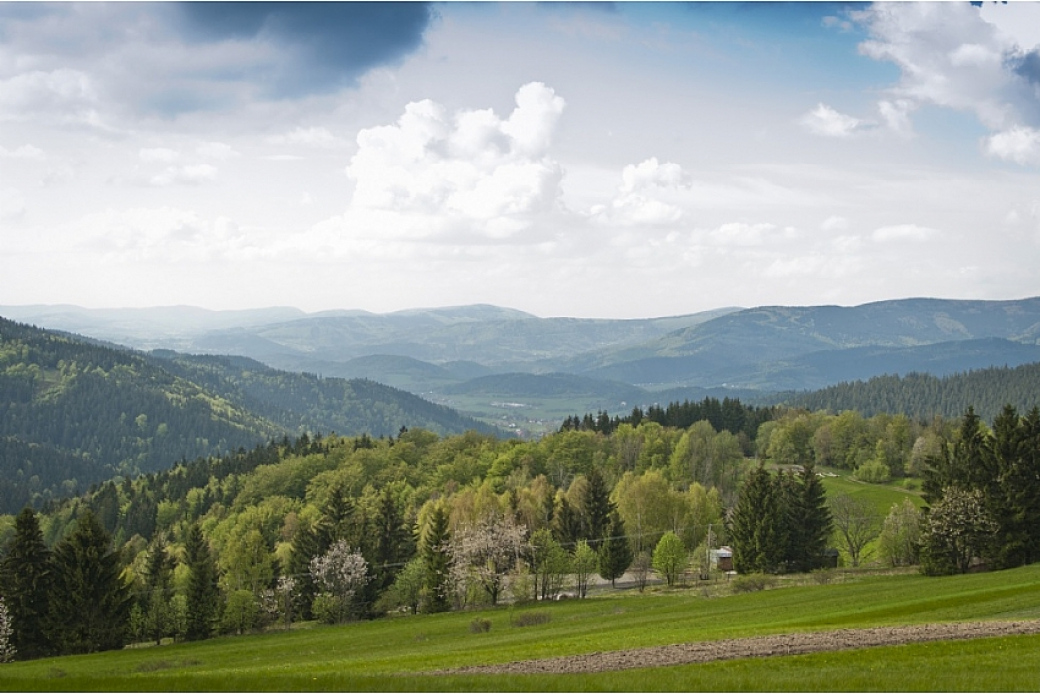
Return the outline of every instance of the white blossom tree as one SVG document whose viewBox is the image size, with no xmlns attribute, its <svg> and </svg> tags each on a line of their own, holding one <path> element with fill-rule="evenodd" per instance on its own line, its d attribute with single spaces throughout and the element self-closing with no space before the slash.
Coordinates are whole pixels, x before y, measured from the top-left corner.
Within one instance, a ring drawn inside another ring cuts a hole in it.
<svg viewBox="0 0 1040 694">
<path fill-rule="evenodd" d="M 367 563 L 359 551 L 352 549 L 346 540 L 339 540 L 333 544 L 325 554 L 311 559 L 309 566 L 310 572 L 320 593 L 315 600 L 315 611 L 323 621 L 338 623 L 348 620 L 354 605 L 354 599 L 357 593 L 369 580 Z"/>
<path fill-rule="evenodd" d="M 9 613 L 3 598 L 0 596 L 0 663 L 10 662 L 16 656 L 16 650 L 12 642 L 13 630 Z"/>
<path fill-rule="evenodd" d="M 964 573 L 968 571 L 974 558 L 983 554 L 987 543 L 991 541 L 999 526 L 985 507 L 982 492 L 978 490 L 965 491 L 956 487 L 947 487 L 943 492 L 941 499 L 932 506 L 928 514 L 922 542 L 925 553 L 923 570 L 927 573 Z"/>
<path fill-rule="evenodd" d="M 494 513 L 473 524 L 461 527 L 455 532 L 450 543 L 450 552 L 452 559 L 451 573 L 453 583 L 463 591 L 477 585 L 485 591 L 492 605 L 496 605 L 503 586 L 504 577 L 513 570 L 528 546 L 526 539 L 527 531 L 526 526 L 517 523 L 510 517 Z"/>
</svg>

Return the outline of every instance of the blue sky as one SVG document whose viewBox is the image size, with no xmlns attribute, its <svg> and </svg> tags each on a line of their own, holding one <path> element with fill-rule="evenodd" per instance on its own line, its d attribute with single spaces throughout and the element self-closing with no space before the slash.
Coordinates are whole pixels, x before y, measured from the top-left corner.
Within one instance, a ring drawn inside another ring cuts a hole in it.
<svg viewBox="0 0 1040 694">
<path fill-rule="evenodd" d="M 546 316 L 631 317 L 687 313 L 724 306 L 850 304 L 913 296 L 1004 299 L 1040 295 L 1040 4 L 1036 3 L 460 3 L 12 3 L 0 6 L 0 305 L 72 303 L 94 307 L 190 304 L 219 310 L 288 304 L 311 311 L 353 307 L 380 312 L 414 307 L 494 303 Z"/>
</svg>

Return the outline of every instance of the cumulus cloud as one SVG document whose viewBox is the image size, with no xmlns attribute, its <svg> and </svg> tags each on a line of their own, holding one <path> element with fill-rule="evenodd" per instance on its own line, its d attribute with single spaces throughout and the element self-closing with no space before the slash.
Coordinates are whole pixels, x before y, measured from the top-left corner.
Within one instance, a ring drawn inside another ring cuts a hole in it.
<svg viewBox="0 0 1040 694">
<path fill-rule="evenodd" d="M 47 71 L 37 70 L 22 72 L 6 79 L 0 79 L 0 119 L 15 120 L 30 120 L 63 124 L 82 124 L 100 126 L 102 121 L 98 111 L 99 98 L 91 77 L 82 71 L 66 68 Z"/>
<path fill-rule="evenodd" d="M 910 113 L 921 104 L 931 104 L 972 113 L 986 127 L 997 134 L 985 142 L 986 153 L 1020 163 L 1036 163 L 1029 141 L 1030 128 L 1040 126 L 1040 57 L 1034 44 L 1021 45 L 1022 35 L 1009 27 L 1004 14 L 1027 12 L 1034 24 L 1040 23 L 1040 6 L 1024 9 L 987 8 L 985 12 L 969 3 L 875 3 L 865 10 L 849 13 L 851 17 L 868 31 L 870 38 L 859 45 L 860 53 L 871 58 L 895 64 L 901 72 L 900 81 L 888 90 L 888 97 L 877 105 L 883 120 L 890 129 L 902 134 L 911 133 Z"/>
<path fill-rule="evenodd" d="M 869 127 L 870 124 L 852 116 L 841 113 L 823 103 L 819 103 L 816 108 L 803 115 L 799 121 L 806 129 L 815 134 L 828 137 L 848 137 Z"/>
<path fill-rule="evenodd" d="M 162 187 L 179 184 L 184 185 L 197 185 L 215 179 L 218 172 L 217 168 L 209 164 L 192 164 L 194 165 L 174 166 L 168 167 L 161 172 L 147 179 L 151 185 Z"/>
<path fill-rule="evenodd" d="M 1018 126 L 984 139 L 984 147 L 987 154 L 1023 165 L 1031 164 L 1035 165 L 1040 164 L 1040 129 Z"/>
<path fill-rule="evenodd" d="M 516 108 L 504 119 L 489 110 L 463 110 L 451 116 L 444 107 L 430 100 L 409 103 L 396 123 L 362 130 L 357 137 L 358 150 L 346 170 L 355 187 L 350 216 L 355 227 L 363 215 L 370 230 L 386 234 L 430 238 L 451 232 L 468 233 L 495 239 L 511 237 L 529 226 L 537 216 L 549 213 L 557 207 L 562 168 L 549 154 L 550 137 L 566 103 L 548 86 L 536 82 L 523 85 L 516 94 Z"/>
<path fill-rule="evenodd" d="M 211 220 L 203 218 L 193 211 L 170 207 L 155 208 L 134 208 L 89 214 L 70 224 L 66 230 L 78 251 L 91 253 L 110 260 L 135 261 L 155 260 L 208 262 L 248 253 L 249 244 L 234 222 L 224 216 Z"/>
<path fill-rule="evenodd" d="M 614 199 L 609 205 L 597 205 L 589 213 L 596 222 L 626 225 L 665 225 L 677 223 L 683 216 L 681 203 L 690 193 L 689 178 L 678 164 L 669 162 L 661 163 L 655 156 L 635 165 L 627 165 L 622 172 L 622 182 Z"/>
</svg>

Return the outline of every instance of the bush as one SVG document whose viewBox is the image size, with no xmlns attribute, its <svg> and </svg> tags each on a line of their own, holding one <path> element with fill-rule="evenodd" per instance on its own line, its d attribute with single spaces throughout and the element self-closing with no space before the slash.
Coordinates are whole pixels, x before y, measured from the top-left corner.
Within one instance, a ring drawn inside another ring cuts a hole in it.
<svg viewBox="0 0 1040 694">
<path fill-rule="evenodd" d="M 859 480 L 870 483 L 879 483 L 888 482 L 891 476 L 891 472 L 888 466 L 883 462 L 875 459 L 863 464 L 855 470 L 854 476 Z"/>
<path fill-rule="evenodd" d="M 491 627 L 491 620 L 484 618 L 477 618 L 472 620 L 469 627 L 470 633 L 485 633 L 490 631 Z"/>
<path fill-rule="evenodd" d="M 517 627 L 524 627 L 545 624 L 551 621 L 551 613 L 543 609 L 538 611 L 527 611 L 521 612 L 515 615 L 512 621 L 513 625 Z"/>
<path fill-rule="evenodd" d="M 816 569 L 811 572 L 812 581 L 819 585 L 824 585 L 830 583 L 833 577 L 833 571 L 829 569 Z"/>
<path fill-rule="evenodd" d="M 742 575 L 738 576 L 732 581 L 732 589 L 734 593 L 749 593 L 764 590 L 775 585 L 777 581 L 775 577 L 759 573 Z"/>
</svg>

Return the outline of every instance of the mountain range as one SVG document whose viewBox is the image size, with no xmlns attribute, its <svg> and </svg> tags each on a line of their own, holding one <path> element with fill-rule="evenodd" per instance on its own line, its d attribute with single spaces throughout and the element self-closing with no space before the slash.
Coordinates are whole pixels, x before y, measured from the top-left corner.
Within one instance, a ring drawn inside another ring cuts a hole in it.
<svg viewBox="0 0 1040 694">
<path fill-rule="evenodd" d="M 660 399 L 722 394 L 762 398 L 776 392 L 805 391 L 885 374 L 926 373 L 939 376 L 996 366 L 1012 367 L 1040 361 L 1040 298 L 1003 301 L 974 301 L 919 298 L 876 302 L 852 307 L 837 306 L 729 308 L 680 316 L 629 320 L 542 318 L 512 309 L 482 305 L 376 314 L 359 311 L 334 311 L 310 314 L 287 308 L 221 312 L 190 308 L 98 310 L 64 306 L 0 307 L 0 315 L 56 329 L 69 330 L 141 349 L 168 349 L 186 353 L 246 356 L 277 369 L 353 379 L 365 378 L 418 394 L 490 421 L 501 421 L 503 406 L 527 408 L 527 419 L 552 420 L 567 413 L 603 409 L 613 412 Z"/>
</svg>

